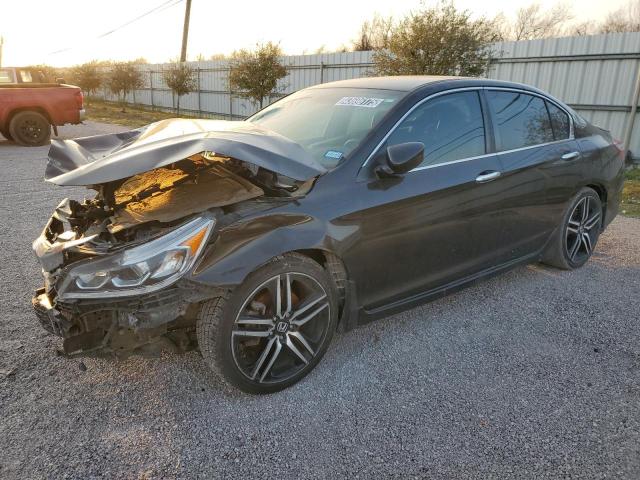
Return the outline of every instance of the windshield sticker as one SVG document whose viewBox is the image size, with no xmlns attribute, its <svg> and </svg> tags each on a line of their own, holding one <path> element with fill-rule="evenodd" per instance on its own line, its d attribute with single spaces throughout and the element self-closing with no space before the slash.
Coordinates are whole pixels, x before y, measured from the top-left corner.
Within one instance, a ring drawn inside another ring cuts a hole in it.
<svg viewBox="0 0 640 480">
<path fill-rule="evenodd" d="M 380 98 L 360 97 L 343 97 L 334 105 L 339 106 L 354 106 L 359 107 L 374 108 L 381 104 L 385 100 Z"/>
<path fill-rule="evenodd" d="M 324 155 L 326 158 L 339 159 L 342 157 L 343 153 L 339 151 L 328 150 Z"/>
</svg>

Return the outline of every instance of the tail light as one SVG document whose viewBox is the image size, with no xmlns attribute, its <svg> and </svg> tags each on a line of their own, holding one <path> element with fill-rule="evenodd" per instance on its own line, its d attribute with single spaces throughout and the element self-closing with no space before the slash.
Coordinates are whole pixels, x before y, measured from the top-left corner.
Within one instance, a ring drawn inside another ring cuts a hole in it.
<svg viewBox="0 0 640 480">
<path fill-rule="evenodd" d="M 83 108 L 83 103 L 84 99 L 83 94 L 81 90 L 78 90 L 76 93 L 76 102 L 79 110 Z"/>
<path fill-rule="evenodd" d="M 625 159 L 626 153 L 624 149 L 624 144 L 622 140 L 618 139 L 614 139 L 613 142 L 614 146 L 617 148 L 618 152 L 618 156 L 623 159 Z"/>
</svg>

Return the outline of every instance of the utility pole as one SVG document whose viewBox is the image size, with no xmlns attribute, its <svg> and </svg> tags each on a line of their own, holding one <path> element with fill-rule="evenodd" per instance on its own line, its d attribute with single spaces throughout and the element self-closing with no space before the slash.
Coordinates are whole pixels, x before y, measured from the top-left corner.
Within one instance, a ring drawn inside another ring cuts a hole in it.
<svg viewBox="0 0 640 480">
<path fill-rule="evenodd" d="M 183 30 L 182 42 L 182 46 L 180 60 L 181 63 L 186 61 L 187 49 L 188 34 L 190 18 L 191 0 L 186 0 L 185 12 Z"/>
<path fill-rule="evenodd" d="M 2 60 L 3 46 L 4 40 L 2 36 L 0 36 L 0 68 L 2 65 Z"/>
</svg>

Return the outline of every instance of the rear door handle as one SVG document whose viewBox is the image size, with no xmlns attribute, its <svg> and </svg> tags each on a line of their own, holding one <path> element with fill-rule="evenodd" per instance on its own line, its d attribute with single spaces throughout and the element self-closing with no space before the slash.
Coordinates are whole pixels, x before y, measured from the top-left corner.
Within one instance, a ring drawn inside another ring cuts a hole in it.
<svg viewBox="0 0 640 480">
<path fill-rule="evenodd" d="M 561 159 L 564 160 L 570 160 L 578 158 L 580 155 L 580 153 L 576 151 L 571 152 L 567 153 L 566 153 L 561 156 Z"/>
<path fill-rule="evenodd" d="M 486 172 L 483 172 L 476 177 L 476 182 L 479 183 L 484 183 L 489 182 L 498 178 L 501 174 L 499 171 L 490 171 Z"/>
</svg>

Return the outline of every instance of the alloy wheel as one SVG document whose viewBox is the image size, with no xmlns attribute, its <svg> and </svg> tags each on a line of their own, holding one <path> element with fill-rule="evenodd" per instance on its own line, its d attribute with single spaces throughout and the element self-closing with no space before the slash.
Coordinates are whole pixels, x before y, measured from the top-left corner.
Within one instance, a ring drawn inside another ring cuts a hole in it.
<svg viewBox="0 0 640 480">
<path fill-rule="evenodd" d="M 244 302 L 234 322 L 231 338 L 233 358 L 238 368 L 248 379 L 262 384 L 284 382 L 301 372 L 314 360 L 328 332 L 331 316 L 329 299 L 325 290 L 315 279 L 306 274 L 292 272 L 277 275 L 265 281 L 252 292 Z"/>
<path fill-rule="evenodd" d="M 570 216 L 566 227 L 565 240 L 565 247 L 567 256 L 572 263 L 579 263 L 587 258 L 591 255 L 599 234 L 599 230 L 602 216 L 600 203 L 588 195 L 582 198 L 575 206 Z"/>
</svg>

